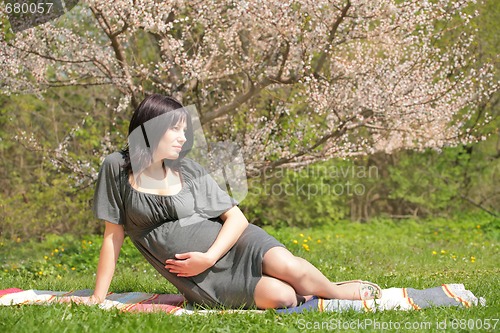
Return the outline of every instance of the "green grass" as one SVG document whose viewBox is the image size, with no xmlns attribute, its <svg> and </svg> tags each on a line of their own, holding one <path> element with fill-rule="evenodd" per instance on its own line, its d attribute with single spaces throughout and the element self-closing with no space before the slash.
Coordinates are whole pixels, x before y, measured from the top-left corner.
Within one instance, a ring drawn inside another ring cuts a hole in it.
<svg viewBox="0 0 500 333">
<path fill-rule="evenodd" d="M 310 229 L 266 229 L 295 253 L 304 257 L 321 269 L 332 280 L 364 279 L 375 282 L 384 287 L 402 287 L 427 288 L 446 283 L 462 283 L 477 296 L 486 297 L 487 306 L 467 309 L 461 308 L 436 308 L 407 312 L 389 311 L 377 313 L 320 313 L 314 312 L 289 315 L 279 315 L 273 311 L 267 311 L 263 314 L 242 314 L 175 316 L 158 313 L 148 314 L 134 314 L 100 310 L 96 307 L 69 305 L 0 307 L 0 332 L 102 332 L 112 330 L 118 332 L 287 332 L 319 331 L 338 328 L 344 331 L 381 331 L 384 327 L 391 331 L 420 331 L 416 329 L 406 329 L 406 325 L 439 331 L 446 322 L 446 331 L 499 331 L 500 322 L 496 322 L 496 329 L 483 329 L 488 323 L 492 325 L 500 318 L 499 249 L 500 221 L 491 218 L 471 216 L 459 221 L 439 219 L 423 222 L 407 221 L 375 221 L 365 224 L 344 222 Z M 28 242 L 24 240 L 0 240 L 1 271 L 0 276 L 0 289 L 7 288 L 66 290 L 93 288 L 95 267 L 99 250 L 100 236 L 90 236 L 80 240 L 69 236 L 49 236 L 42 242 Z M 173 293 L 176 289 L 153 270 L 127 240 L 123 248 L 111 289 L 115 292 L 137 291 Z"/>
</svg>

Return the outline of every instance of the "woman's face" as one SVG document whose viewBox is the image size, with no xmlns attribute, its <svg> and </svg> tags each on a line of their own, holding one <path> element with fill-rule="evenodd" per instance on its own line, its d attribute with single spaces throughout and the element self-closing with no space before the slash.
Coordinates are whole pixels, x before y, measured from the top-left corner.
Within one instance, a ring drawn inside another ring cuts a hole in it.
<svg viewBox="0 0 500 333">
<path fill-rule="evenodd" d="M 185 133 L 187 128 L 186 122 L 184 120 L 179 122 L 173 127 L 168 129 L 160 140 L 157 148 L 154 154 L 154 161 L 158 161 L 166 159 L 174 160 L 178 158 L 181 151 L 183 145 L 186 141 Z"/>
</svg>

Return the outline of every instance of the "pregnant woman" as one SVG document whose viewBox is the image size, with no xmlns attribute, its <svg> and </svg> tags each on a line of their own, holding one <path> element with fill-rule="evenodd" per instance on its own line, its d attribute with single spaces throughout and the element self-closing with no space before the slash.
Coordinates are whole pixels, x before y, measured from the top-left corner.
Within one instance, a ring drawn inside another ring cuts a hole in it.
<svg viewBox="0 0 500 333">
<path fill-rule="evenodd" d="M 237 205 L 236 201 L 223 191 L 203 167 L 186 156 L 193 146 L 193 128 L 190 115 L 180 103 L 172 98 L 156 94 L 146 97 L 133 114 L 129 128 L 129 144 L 126 149 L 111 154 L 105 158 L 100 170 L 94 197 L 94 211 L 97 218 L 105 221 L 105 232 L 98 265 L 95 292 L 87 301 L 93 303 L 101 303 L 107 294 L 125 234 L 129 236 L 135 246 L 155 269 L 178 289 L 190 303 L 213 307 L 238 308 L 271 308 L 294 307 L 314 295 L 324 298 L 359 300 L 379 298 L 381 289 L 373 283 L 358 280 L 335 283 L 328 280 L 320 271 L 307 261 L 292 254 L 279 242 L 260 228 L 249 223 Z M 138 136 L 142 140 L 130 140 Z"/>
</svg>

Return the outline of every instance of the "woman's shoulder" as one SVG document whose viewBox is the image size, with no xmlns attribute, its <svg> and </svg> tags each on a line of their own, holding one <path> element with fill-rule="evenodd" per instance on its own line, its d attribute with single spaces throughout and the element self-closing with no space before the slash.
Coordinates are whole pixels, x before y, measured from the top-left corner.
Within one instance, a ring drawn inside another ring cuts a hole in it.
<svg viewBox="0 0 500 333">
<path fill-rule="evenodd" d="M 181 167 L 184 171 L 193 175 L 194 176 L 199 176 L 207 174 L 207 170 L 197 162 L 189 158 L 184 157 L 186 158 L 183 158 L 181 163 Z"/>
<path fill-rule="evenodd" d="M 125 155 L 122 151 L 118 151 L 110 154 L 105 157 L 102 163 L 102 168 L 107 170 L 118 171 L 123 167 L 126 162 L 125 159 Z"/>
</svg>

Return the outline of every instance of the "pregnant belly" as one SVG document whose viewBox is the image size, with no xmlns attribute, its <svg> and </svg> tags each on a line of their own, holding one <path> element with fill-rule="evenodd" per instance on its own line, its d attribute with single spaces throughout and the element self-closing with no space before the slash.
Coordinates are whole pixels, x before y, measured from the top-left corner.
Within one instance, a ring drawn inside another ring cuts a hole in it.
<svg viewBox="0 0 500 333">
<path fill-rule="evenodd" d="M 154 257 L 163 262 L 167 259 L 174 258 L 175 254 L 190 252 L 206 252 L 214 242 L 220 231 L 222 224 L 216 221 L 206 220 L 183 226 L 179 221 L 165 223 L 159 226 L 148 234 L 144 239 L 143 245 Z"/>
</svg>

